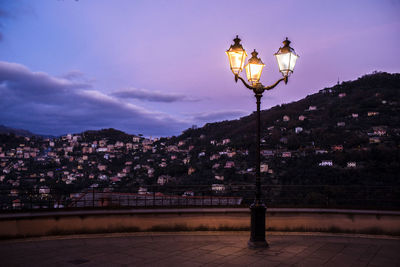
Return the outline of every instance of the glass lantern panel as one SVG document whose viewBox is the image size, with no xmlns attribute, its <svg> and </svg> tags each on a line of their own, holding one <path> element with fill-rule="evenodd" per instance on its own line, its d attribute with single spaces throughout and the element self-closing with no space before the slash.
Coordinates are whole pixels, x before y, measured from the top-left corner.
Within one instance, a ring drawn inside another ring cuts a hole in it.
<svg viewBox="0 0 400 267">
<path fill-rule="evenodd" d="M 278 63 L 279 69 L 282 73 L 284 76 L 288 76 L 291 72 L 293 72 L 298 56 L 293 53 L 289 52 L 290 53 L 277 54 L 275 55 L 277 59 Z"/>
<path fill-rule="evenodd" d="M 257 84 L 259 82 L 261 75 L 263 69 L 265 65 L 261 64 L 252 64 L 250 63 L 245 66 L 248 81 L 253 85 Z"/>
<path fill-rule="evenodd" d="M 293 72 L 298 56 L 293 53 L 289 53 L 291 54 L 290 59 L 289 68 L 291 72 Z"/>
<path fill-rule="evenodd" d="M 230 64 L 231 69 L 234 74 L 239 74 L 242 70 L 244 65 L 245 59 L 247 55 L 245 51 L 236 52 L 234 51 L 231 51 L 227 52 L 229 58 Z"/>
</svg>

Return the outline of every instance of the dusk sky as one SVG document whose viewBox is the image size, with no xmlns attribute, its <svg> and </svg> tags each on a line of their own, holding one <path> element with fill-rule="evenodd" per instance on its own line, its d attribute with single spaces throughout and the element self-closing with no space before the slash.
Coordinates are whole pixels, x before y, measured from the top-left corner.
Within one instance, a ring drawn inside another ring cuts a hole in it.
<svg viewBox="0 0 400 267">
<path fill-rule="evenodd" d="M 252 113 L 256 108 L 254 95 L 240 83 L 235 83 L 225 52 L 233 42 L 233 38 L 238 34 L 248 54 L 255 48 L 266 65 L 261 80 L 266 86 L 281 78 L 274 55 L 286 37 L 293 41 L 291 45 L 300 56 L 287 85 L 281 84 L 273 90 L 265 93 L 262 99 L 262 109 L 297 100 L 340 81 L 353 80 L 372 71 L 400 72 L 400 1 L 390 0 L 300 1 L 216 1 L 94 0 L 0 0 L 0 125 L 30 130 L 35 133 L 57 135 L 111 127 L 133 134 L 143 134 L 147 136 L 166 136 L 177 135 L 194 124 L 202 127 L 205 123 L 238 118 Z"/>
</svg>

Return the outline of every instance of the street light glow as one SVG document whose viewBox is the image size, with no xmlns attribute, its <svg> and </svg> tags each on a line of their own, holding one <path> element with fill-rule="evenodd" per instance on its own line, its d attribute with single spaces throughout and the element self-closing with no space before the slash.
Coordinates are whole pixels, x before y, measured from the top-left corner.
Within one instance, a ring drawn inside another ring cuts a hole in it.
<svg viewBox="0 0 400 267">
<path fill-rule="evenodd" d="M 284 46 L 279 49 L 277 53 L 274 54 L 276 58 L 278 63 L 279 69 L 283 76 L 290 76 L 291 72 L 292 74 L 297 60 L 299 56 L 295 53 L 294 49 L 290 47 L 290 41 L 286 38 L 287 39 L 283 41 Z"/>
<path fill-rule="evenodd" d="M 265 66 L 261 60 L 261 59 L 257 57 L 258 54 L 255 49 L 252 53 L 252 57 L 249 59 L 248 63 L 245 67 L 247 78 L 251 85 L 255 85 L 258 84 L 261 76 L 262 71 Z"/>
<path fill-rule="evenodd" d="M 242 70 L 244 66 L 245 60 L 247 56 L 247 54 L 240 43 L 241 40 L 240 40 L 237 35 L 234 40 L 234 44 L 230 46 L 230 47 L 226 52 L 228 56 L 230 64 L 230 67 L 233 73 L 233 74 L 238 75 Z"/>
</svg>

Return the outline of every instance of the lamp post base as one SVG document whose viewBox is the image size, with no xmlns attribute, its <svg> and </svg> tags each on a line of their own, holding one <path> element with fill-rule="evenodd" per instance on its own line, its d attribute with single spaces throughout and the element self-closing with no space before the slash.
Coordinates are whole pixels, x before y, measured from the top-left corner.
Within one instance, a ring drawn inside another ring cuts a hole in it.
<svg viewBox="0 0 400 267">
<path fill-rule="evenodd" d="M 251 213 L 251 234 L 250 239 L 248 242 L 248 247 L 251 248 L 264 248 L 268 247 L 268 244 L 265 239 L 265 220 L 266 208 L 264 204 L 255 202 L 257 203 L 253 203 L 250 207 Z"/>
</svg>

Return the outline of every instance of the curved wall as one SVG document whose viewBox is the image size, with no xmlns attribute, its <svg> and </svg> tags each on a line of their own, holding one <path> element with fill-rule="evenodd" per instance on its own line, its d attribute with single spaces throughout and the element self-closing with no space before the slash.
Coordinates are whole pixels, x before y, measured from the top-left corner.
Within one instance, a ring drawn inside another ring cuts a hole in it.
<svg viewBox="0 0 400 267">
<path fill-rule="evenodd" d="M 67 211 L 28 213 L 0 214 L 0 238 L 6 238 L 67 234 L 138 231 L 180 231 L 203 230 L 248 230 L 250 226 L 250 214 L 249 209 L 239 209 L 231 208 L 227 209 L 216 208 L 212 209 L 164 209 L 154 210 L 150 209 L 142 210 L 101 210 Z M 400 235 L 400 212 L 394 211 L 333 210 L 313 209 L 271 209 L 267 211 L 266 224 L 267 230 L 288 231 L 312 231 L 335 232 L 345 232 L 375 234 L 385 234 Z"/>
</svg>

